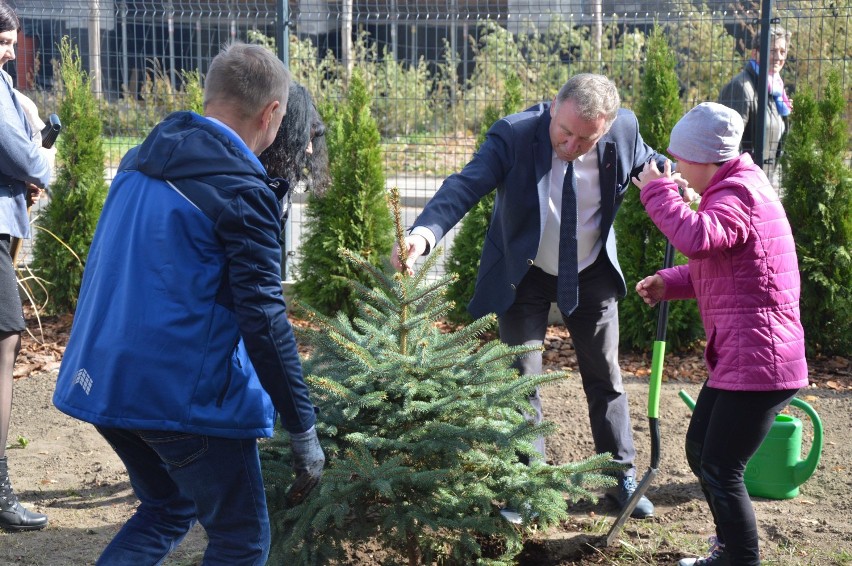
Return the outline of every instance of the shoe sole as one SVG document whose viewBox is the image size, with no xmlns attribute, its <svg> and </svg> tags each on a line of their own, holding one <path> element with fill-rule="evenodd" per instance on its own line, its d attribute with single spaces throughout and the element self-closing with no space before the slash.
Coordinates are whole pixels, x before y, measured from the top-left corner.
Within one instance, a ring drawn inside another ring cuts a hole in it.
<svg viewBox="0 0 852 566">
<path fill-rule="evenodd" d="M 27 531 L 40 530 L 45 528 L 49 525 L 46 521 L 44 524 L 34 525 L 0 525 L 0 530 L 8 532 L 14 532 Z"/>
</svg>

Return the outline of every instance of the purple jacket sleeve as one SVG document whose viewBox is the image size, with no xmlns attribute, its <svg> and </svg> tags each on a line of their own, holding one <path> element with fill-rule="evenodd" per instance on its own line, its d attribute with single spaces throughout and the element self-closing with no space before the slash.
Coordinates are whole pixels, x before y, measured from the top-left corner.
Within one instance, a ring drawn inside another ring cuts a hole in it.
<svg viewBox="0 0 852 566">
<path fill-rule="evenodd" d="M 671 268 L 658 271 L 657 274 L 661 276 L 665 284 L 665 289 L 663 299 L 667 300 L 690 299 L 695 298 L 695 294 L 691 279 L 687 265 L 679 265 Z"/>
<path fill-rule="evenodd" d="M 746 202 L 747 196 L 741 187 L 716 185 L 702 195 L 702 200 L 697 211 L 692 210 L 681 198 L 674 182 L 663 179 L 658 179 L 647 184 L 640 193 L 640 198 L 647 212 L 657 227 L 672 243 L 676 249 L 690 259 L 704 258 L 743 243 L 748 236 L 750 221 L 750 208 Z"/>
</svg>

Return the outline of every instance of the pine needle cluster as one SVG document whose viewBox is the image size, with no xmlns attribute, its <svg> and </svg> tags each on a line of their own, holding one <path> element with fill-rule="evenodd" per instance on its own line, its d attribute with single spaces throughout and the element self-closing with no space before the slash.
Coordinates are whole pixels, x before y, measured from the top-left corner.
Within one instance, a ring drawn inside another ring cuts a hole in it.
<svg viewBox="0 0 852 566">
<path fill-rule="evenodd" d="M 526 527 L 534 523 L 543 529 L 567 517 L 565 499 L 595 498 L 589 490 L 612 483 L 604 473 L 612 467 L 609 455 L 599 455 L 582 462 L 553 466 L 536 459 L 532 440 L 555 432 L 553 424 L 534 425 L 522 416 L 532 411 L 526 396 L 533 389 L 568 377 L 564 372 L 521 377 L 510 364 L 533 347 L 510 347 L 496 340 L 482 344 L 481 335 L 494 324 L 493 317 L 485 317 L 455 331 L 443 332 L 435 324 L 454 306 L 444 296 L 453 274 L 431 282 L 426 276 L 440 255 L 435 252 L 414 276 L 388 275 L 359 255 L 343 249 L 340 257 L 368 276 L 373 286 L 351 281 L 357 298 L 357 316 L 327 317 L 307 308 L 312 325 L 305 337 L 314 348 L 304 367 L 314 400 L 320 408 L 318 428 L 328 464 L 320 486 L 298 507 L 287 509 L 283 497 L 293 477 L 287 434 L 280 434 L 264 445 L 263 455 L 273 533 L 272 563 L 323 564 L 369 540 L 378 540 L 389 554 L 384 564 L 507 564 L 521 551 L 524 531 L 504 520 L 498 512 L 503 505 L 522 510 Z M 497 556 L 484 557 L 484 541 L 499 541 Z M 530 465 L 520 463 L 519 455 L 530 457 Z"/>
</svg>

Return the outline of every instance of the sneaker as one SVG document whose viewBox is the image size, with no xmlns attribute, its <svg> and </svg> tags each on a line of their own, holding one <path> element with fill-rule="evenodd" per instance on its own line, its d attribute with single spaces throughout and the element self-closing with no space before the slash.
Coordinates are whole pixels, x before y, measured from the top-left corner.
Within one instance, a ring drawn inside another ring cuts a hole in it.
<svg viewBox="0 0 852 566">
<path fill-rule="evenodd" d="M 678 566 L 730 566 L 731 564 L 727 553 L 725 549 L 725 545 L 719 542 L 717 538 L 714 536 L 708 539 L 710 546 L 709 555 L 704 558 L 686 558 L 682 559 L 678 562 Z"/>
<path fill-rule="evenodd" d="M 626 475 L 619 480 L 619 484 L 614 490 L 607 493 L 607 496 L 616 501 L 618 505 L 622 508 L 626 505 L 637 488 L 635 476 L 631 475 Z M 631 513 L 631 518 L 642 519 L 650 518 L 654 516 L 654 506 L 647 497 L 642 496 Z"/>
</svg>

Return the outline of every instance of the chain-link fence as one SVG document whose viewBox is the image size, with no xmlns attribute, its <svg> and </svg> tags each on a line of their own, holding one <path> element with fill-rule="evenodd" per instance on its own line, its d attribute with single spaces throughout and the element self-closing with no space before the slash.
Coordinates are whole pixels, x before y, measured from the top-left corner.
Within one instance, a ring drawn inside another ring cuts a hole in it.
<svg viewBox="0 0 852 566">
<path fill-rule="evenodd" d="M 368 78 L 383 139 L 388 185 L 401 187 L 407 223 L 411 221 L 448 174 L 459 169 L 471 157 L 486 106 L 502 107 L 506 78 L 512 73 L 521 80 L 525 105 L 552 98 L 563 81 L 578 71 L 605 73 L 619 85 L 626 107 L 631 107 L 642 94 L 643 46 L 652 26 L 663 27 L 676 53 L 684 110 L 703 100 L 716 100 L 722 87 L 744 67 L 759 29 L 772 18 L 791 32 L 788 61 L 781 74 L 791 97 L 804 84 L 819 93 L 830 67 L 840 69 L 847 100 L 851 100 L 852 42 L 849 38 L 850 0 L 806 0 L 738 2 L 719 1 L 523 0 L 242 0 L 12 0 L 21 19 L 17 60 L 6 66 L 21 90 L 29 91 L 46 114 L 54 108 L 59 39 L 68 35 L 74 42 L 103 102 L 109 178 L 124 151 L 137 143 L 167 113 L 180 107 L 185 72 L 198 70 L 203 74 L 221 44 L 234 39 L 263 43 L 276 50 L 298 79 L 310 88 L 319 103 L 338 100 L 344 93 L 345 76 L 356 66 Z M 290 235 L 291 256 L 297 255 L 303 199 L 296 198 Z"/>
</svg>

